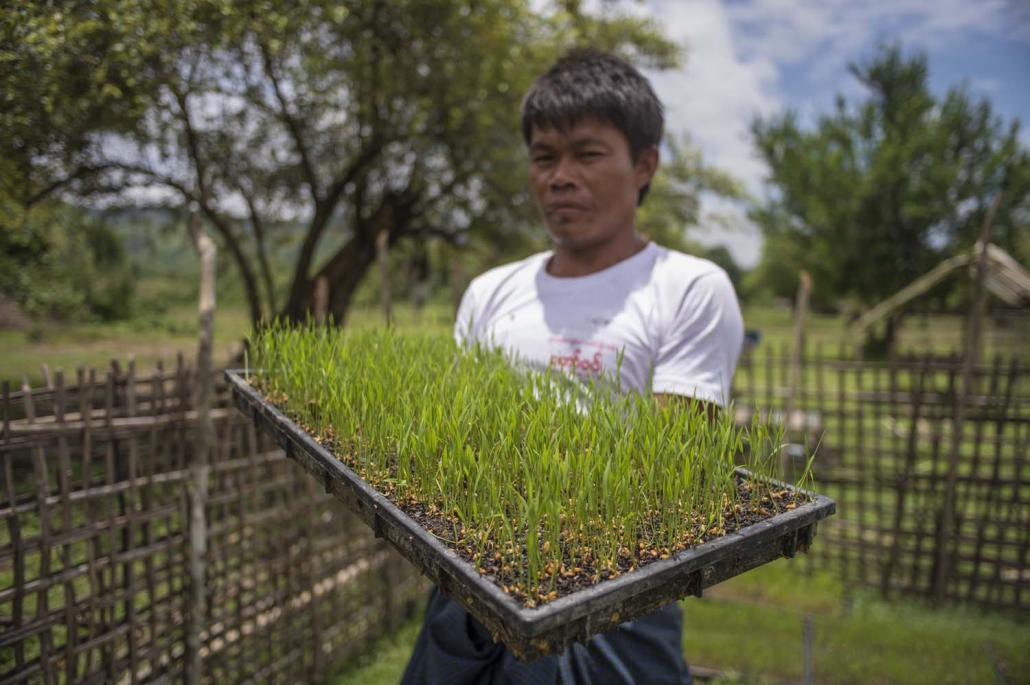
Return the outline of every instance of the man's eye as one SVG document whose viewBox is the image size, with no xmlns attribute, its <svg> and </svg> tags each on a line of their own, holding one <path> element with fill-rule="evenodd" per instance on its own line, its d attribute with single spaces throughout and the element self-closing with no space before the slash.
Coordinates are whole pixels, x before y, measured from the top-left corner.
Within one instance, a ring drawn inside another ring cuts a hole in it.
<svg viewBox="0 0 1030 685">
<path fill-rule="evenodd" d="M 588 150 L 580 153 L 580 158 L 587 158 L 587 159 L 600 157 L 603 154 L 599 151 L 593 150 Z"/>
<path fill-rule="evenodd" d="M 531 161 L 535 164 L 544 164 L 549 163 L 553 160 L 553 156 L 549 155 L 538 155 L 531 158 Z"/>
</svg>

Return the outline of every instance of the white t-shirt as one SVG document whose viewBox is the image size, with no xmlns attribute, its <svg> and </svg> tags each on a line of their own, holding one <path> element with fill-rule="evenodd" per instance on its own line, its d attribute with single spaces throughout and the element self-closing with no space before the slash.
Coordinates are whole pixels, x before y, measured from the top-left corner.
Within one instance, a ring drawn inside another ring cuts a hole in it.
<svg viewBox="0 0 1030 685">
<path fill-rule="evenodd" d="M 549 275 L 544 268 L 552 253 L 547 251 L 491 270 L 473 280 L 464 295 L 457 316 L 454 333 L 459 343 L 478 342 L 503 349 L 521 362 L 538 369 L 562 368 L 587 380 L 602 373 L 613 376 L 618 368 L 621 388 L 689 396 L 723 405 L 729 400 L 730 384 L 743 342 L 743 322 L 734 289 L 725 272 L 714 263 L 649 243 L 642 251 L 604 270 L 582 277 L 560 278 Z"/>
</svg>

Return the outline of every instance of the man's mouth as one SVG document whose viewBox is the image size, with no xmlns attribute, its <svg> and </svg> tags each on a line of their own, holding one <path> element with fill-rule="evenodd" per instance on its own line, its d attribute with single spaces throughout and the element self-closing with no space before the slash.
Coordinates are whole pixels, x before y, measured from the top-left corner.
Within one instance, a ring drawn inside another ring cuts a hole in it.
<svg viewBox="0 0 1030 685">
<path fill-rule="evenodd" d="M 575 212 L 581 212 L 586 211 L 586 207 L 580 204 L 572 202 L 556 202 L 546 204 L 546 212 L 549 214 L 561 214 Z"/>
</svg>

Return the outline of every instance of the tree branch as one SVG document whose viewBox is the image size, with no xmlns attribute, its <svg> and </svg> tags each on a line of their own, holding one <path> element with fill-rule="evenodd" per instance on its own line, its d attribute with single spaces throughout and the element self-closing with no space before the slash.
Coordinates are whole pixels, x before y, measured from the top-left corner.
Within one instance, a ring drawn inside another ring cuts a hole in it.
<svg viewBox="0 0 1030 685">
<path fill-rule="evenodd" d="M 273 64 L 271 55 L 267 47 L 263 42 L 259 41 L 259 46 L 262 56 L 264 68 L 272 84 L 275 95 L 280 107 L 280 116 L 291 136 L 301 160 L 301 164 L 304 175 L 309 187 L 313 203 L 317 206 L 321 200 L 321 192 L 316 174 L 299 123 L 291 113 Z"/>
<path fill-rule="evenodd" d="M 250 312 L 251 323 L 256 326 L 263 318 L 259 289 L 258 289 L 252 267 L 246 255 L 241 249 L 240 242 L 228 221 L 206 203 L 200 202 L 199 206 L 203 212 L 221 236 L 224 244 L 232 256 L 240 271 L 248 301 Z"/>
<path fill-rule="evenodd" d="M 27 208 L 32 206 L 45 199 L 57 191 L 73 182 L 104 171 L 111 168 L 111 164 L 105 163 L 96 165 L 84 165 L 79 167 L 69 175 L 61 179 L 54 181 L 31 195 L 23 201 L 23 205 Z"/>
<path fill-rule="evenodd" d="M 262 320 L 263 316 L 259 291 L 257 287 L 253 269 L 246 255 L 241 249 L 239 240 L 228 221 L 209 204 L 208 198 L 193 190 L 182 182 L 143 166 L 123 163 L 111 163 L 111 168 L 148 177 L 156 183 L 167 186 L 180 193 L 187 202 L 195 202 L 220 235 L 225 247 L 233 258 L 239 268 L 247 296 L 252 323 L 256 324 Z"/>
<path fill-rule="evenodd" d="M 166 186 L 180 193 L 187 202 L 195 202 L 200 203 L 200 197 L 183 182 L 144 166 L 118 162 L 113 162 L 106 165 L 109 169 L 116 170 L 134 174 L 138 174 L 146 177 L 158 184 Z"/>
<path fill-rule="evenodd" d="M 179 107 L 180 114 L 187 145 L 187 152 L 197 174 L 197 186 L 202 204 L 206 204 L 208 195 L 206 183 L 205 164 L 200 152 L 199 140 L 191 122 L 186 95 L 177 88 L 171 85 L 170 89 Z"/>
<path fill-rule="evenodd" d="M 275 295 L 271 271 L 267 256 L 266 241 L 266 234 L 264 224 L 258 213 L 255 200 L 252 194 L 243 188 L 241 183 L 239 190 L 248 207 L 251 222 L 254 229 L 257 254 L 260 268 L 270 312 L 275 312 Z"/>
<path fill-rule="evenodd" d="M 358 179 L 378 156 L 384 144 L 380 138 L 373 138 L 357 158 L 329 186 L 322 201 L 316 205 L 315 212 L 303 242 L 296 261 L 286 308 L 286 312 L 296 312 L 303 306 L 311 263 L 318 243 L 347 186 Z"/>
<path fill-rule="evenodd" d="M 197 176 L 197 201 L 202 211 L 222 237 L 223 242 L 239 268 L 248 300 L 252 325 L 257 325 L 263 318 L 260 293 L 252 267 L 228 221 L 211 207 L 206 175 L 206 166 L 200 148 L 200 141 L 191 121 L 186 94 L 173 85 L 170 89 L 178 105 L 187 145 L 187 152 Z"/>
</svg>

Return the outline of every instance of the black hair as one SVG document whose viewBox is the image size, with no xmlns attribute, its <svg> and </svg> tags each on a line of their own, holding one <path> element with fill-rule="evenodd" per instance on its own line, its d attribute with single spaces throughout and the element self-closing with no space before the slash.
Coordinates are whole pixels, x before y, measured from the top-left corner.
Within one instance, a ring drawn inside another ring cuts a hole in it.
<svg viewBox="0 0 1030 685">
<path fill-rule="evenodd" d="M 579 48 L 571 50 L 535 81 L 523 100 L 521 112 L 521 125 L 525 145 L 530 146 L 533 128 L 553 128 L 565 130 L 588 118 L 595 118 L 616 128 L 627 137 L 632 161 L 636 162 L 641 152 L 649 147 L 657 147 L 661 139 L 664 124 L 663 107 L 648 80 L 628 62 L 613 54 L 590 48 Z M 649 189 L 649 183 L 640 190 L 638 205 L 642 203 Z"/>
</svg>

